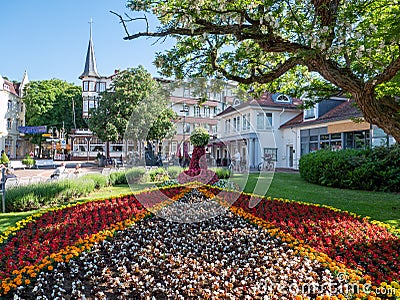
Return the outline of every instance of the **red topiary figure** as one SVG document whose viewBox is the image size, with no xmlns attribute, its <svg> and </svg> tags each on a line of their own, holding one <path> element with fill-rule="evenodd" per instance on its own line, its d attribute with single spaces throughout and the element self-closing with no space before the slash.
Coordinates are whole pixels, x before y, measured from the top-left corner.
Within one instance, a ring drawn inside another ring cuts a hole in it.
<svg viewBox="0 0 400 300">
<path fill-rule="evenodd" d="M 177 180 L 181 183 L 185 183 L 189 182 L 198 181 L 207 184 L 212 184 L 218 181 L 219 179 L 216 174 L 212 171 L 207 169 L 206 157 L 205 152 L 205 147 L 209 141 L 209 134 L 205 129 L 201 127 L 197 127 L 190 136 L 190 140 L 194 147 L 190 163 L 188 170 L 183 172 L 178 176 Z"/>
</svg>

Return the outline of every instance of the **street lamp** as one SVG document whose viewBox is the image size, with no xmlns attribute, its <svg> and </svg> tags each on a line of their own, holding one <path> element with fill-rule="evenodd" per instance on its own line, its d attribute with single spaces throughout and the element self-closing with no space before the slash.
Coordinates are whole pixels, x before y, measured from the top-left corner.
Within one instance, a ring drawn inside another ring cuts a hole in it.
<svg viewBox="0 0 400 300">
<path fill-rule="evenodd" d="M 189 108 L 184 102 L 183 107 L 180 111 L 180 112 L 184 113 L 183 116 L 183 141 L 182 146 L 183 158 L 182 162 L 184 166 L 185 163 L 185 158 L 186 160 L 185 153 L 185 142 L 186 124 L 186 115 L 189 110 Z"/>
</svg>

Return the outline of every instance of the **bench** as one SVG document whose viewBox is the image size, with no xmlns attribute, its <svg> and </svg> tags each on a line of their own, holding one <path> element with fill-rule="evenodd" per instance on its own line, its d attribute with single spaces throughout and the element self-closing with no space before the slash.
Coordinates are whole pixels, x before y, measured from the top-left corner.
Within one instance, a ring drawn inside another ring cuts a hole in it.
<svg viewBox="0 0 400 300">
<path fill-rule="evenodd" d="M 52 160 L 36 160 L 35 165 L 37 169 L 40 167 L 50 167 L 55 168 L 55 162 Z"/>
<path fill-rule="evenodd" d="M 26 165 L 21 162 L 23 161 L 10 161 L 10 166 L 9 164 L 10 168 L 15 169 L 24 169 L 24 171 L 27 166 Z"/>
</svg>

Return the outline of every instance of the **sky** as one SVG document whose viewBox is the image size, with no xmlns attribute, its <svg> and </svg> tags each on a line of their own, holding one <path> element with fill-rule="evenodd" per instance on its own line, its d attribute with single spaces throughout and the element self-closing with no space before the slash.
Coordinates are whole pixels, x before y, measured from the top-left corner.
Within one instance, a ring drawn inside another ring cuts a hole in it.
<svg viewBox="0 0 400 300">
<path fill-rule="evenodd" d="M 142 65 L 154 76 L 159 76 L 153 63 L 156 52 L 161 52 L 172 47 L 174 43 L 174 39 L 168 39 L 162 43 L 152 39 L 142 38 L 130 41 L 123 40 L 125 32 L 119 18 L 110 12 L 110 9 L 122 15 L 126 13 L 133 17 L 143 16 L 143 13 L 135 13 L 126 8 L 127 0 L 27 0 L 11 1 L 1 0 L 0 13 L 0 28 L 2 28 L 2 36 L 0 48 L 0 75 L 11 80 L 21 81 L 24 72 L 26 69 L 30 81 L 56 78 L 78 85 L 82 84 L 78 78 L 83 72 L 90 33 L 89 20 L 93 19 L 92 32 L 93 42 L 98 71 L 100 75 L 105 76 L 112 75 L 117 68 L 121 70 Z M 129 33 L 145 30 L 145 21 L 138 21 L 128 24 Z M 158 25 L 157 20 L 154 16 L 148 15 L 150 29 Z"/>
</svg>

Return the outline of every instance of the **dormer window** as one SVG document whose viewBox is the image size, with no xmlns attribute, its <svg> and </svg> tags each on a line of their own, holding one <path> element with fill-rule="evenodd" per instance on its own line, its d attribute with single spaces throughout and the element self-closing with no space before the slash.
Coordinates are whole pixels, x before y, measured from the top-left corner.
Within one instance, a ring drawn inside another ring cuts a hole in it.
<svg viewBox="0 0 400 300">
<path fill-rule="evenodd" d="M 313 120 L 317 118 L 317 107 L 315 104 L 315 106 L 308 109 L 305 109 L 304 112 L 304 120 Z"/>
<path fill-rule="evenodd" d="M 235 107 L 241 104 L 241 101 L 237 98 L 235 98 L 233 102 L 232 106 Z"/>
<path fill-rule="evenodd" d="M 10 86 L 8 84 L 4 83 L 3 85 L 3 89 L 7 91 L 10 91 Z"/>
<path fill-rule="evenodd" d="M 292 99 L 288 96 L 283 94 L 278 93 L 280 94 L 276 94 L 272 95 L 272 98 L 275 103 L 286 103 L 290 104 L 292 103 Z"/>
</svg>

